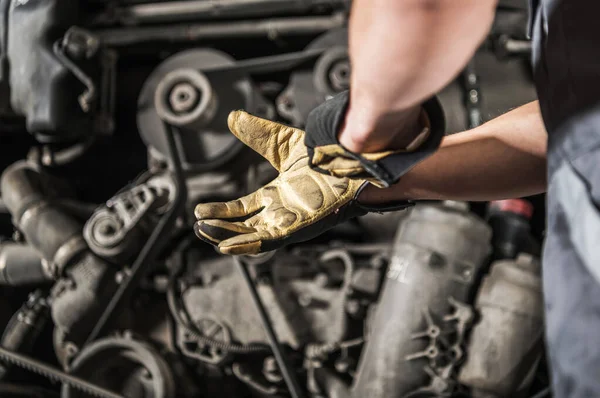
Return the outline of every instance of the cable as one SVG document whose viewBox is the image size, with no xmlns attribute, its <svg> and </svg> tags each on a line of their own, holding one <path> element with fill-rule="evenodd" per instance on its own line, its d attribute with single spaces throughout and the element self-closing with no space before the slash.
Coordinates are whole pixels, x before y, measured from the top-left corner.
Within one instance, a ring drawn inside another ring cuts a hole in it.
<svg viewBox="0 0 600 398">
<path fill-rule="evenodd" d="M 272 350 L 281 373 L 285 381 L 292 398 L 301 398 L 303 394 L 293 369 L 290 365 L 284 352 L 279 342 L 267 313 L 249 273 L 247 266 L 239 257 L 234 256 L 233 259 L 236 266 L 240 272 L 250 292 L 255 305 L 258 311 L 270 344 Z"/>
<path fill-rule="evenodd" d="M 182 272 L 184 263 L 182 259 L 178 259 L 175 263 L 175 267 L 170 275 L 166 294 L 168 307 L 172 316 L 175 320 L 178 326 L 182 327 L 200 343 L 212 346 L 228 352 L 240 354 L 247 354 L 261 352 L 270 351 L 269 347 L 264 345 L 256 344 L 242 345 L 244 344 L 229 343 L 209 338 L 203 335 L 198 329 L 196 325 L 191 321 L 191 317 L 185 305 L 181 300 L 177 299 L 176 288 L 176 280 Z M 192 242 L 196 240 L 195 236 L 190 239 L 186 239 L 174 249 L 174 253 L 181 253 Z"/>
</svg>

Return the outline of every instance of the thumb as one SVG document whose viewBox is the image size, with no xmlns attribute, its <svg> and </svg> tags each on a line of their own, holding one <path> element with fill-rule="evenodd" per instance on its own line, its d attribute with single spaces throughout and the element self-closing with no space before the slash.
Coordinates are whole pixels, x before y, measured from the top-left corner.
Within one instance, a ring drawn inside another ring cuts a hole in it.
<svg viewBox="0 0 600 398">
<path fill-rule="evenodd" d="M 265 119 L 254 116 L 244 111 L 234 111 L 229 114 L 228 121 L 229 128 L 232 133 L 245 144 L 261 155 L 267 160 L 279 171 L 285 170 L 291 163 L 299 157 L 306 154 L 306 149 L 304 145 L 304 131 Z"/>
</svg>

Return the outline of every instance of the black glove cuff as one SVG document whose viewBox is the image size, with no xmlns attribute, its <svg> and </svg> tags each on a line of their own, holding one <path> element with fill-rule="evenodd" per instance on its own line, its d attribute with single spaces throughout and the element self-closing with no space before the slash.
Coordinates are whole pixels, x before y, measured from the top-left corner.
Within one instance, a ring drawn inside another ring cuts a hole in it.
<svg viewBox="0 0 600 398">
<path fill-rule="evenodd" d="M 439 147 L 442 139 L 445 134 L 445 120 L 443 110 L 439 101 L 435 96 L 426 101 L 422 105 L 429 119 L 430 125 L 430 134 L 423 144 L 414 151 L 409 152 L 395 153 L 378 160 L 368 160 L 359 154 L 349 151 L 340 144 L 337 137 L 341 125 L 345 116 L 349 101 L 349 91 L 344 91 L 312 110 L 308 117 L 306 128 L 305 143 L 308 150 L 310 168 L 325 174 L 330 173 L 312 163 L 315 147 L 335 144 L 343 148 L 347 156 L 359 161 L 364 170 L 383 185 L 387 187 L 395 183 L 405 174 L 417 164 L 434 153 Z"/>
</svg>

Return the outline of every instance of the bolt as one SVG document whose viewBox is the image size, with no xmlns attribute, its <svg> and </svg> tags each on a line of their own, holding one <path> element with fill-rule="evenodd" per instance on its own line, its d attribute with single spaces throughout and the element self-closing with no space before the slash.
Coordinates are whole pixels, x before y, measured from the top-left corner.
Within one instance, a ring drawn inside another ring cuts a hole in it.
<svg viewBox="0 0 600 398">
<path fill-rule="evenodd" d="M 66 353 L 68 357 L 72 357 L 76 355 L 78 352 L 79 351 L 76 345 L 70 342 L 66 342 L 65 345 L 65 347 Z"/>
<path fill-rule="evenodd" d="M 315 276 L 314 281 L 319 287 L 325 287 L 329 285 L 329 277 L 326 273 L 322 272 L 320 272 Z"/>
<path fill-rule="evenodd" d="M 361 306 L 358 300 L 354 299 L 353 299 L 346 301 L 346 310 L 350 315 L 355 316 L 359 314 L 361 309 Z"/>
<path fill-rule="evenodd" d="M 336 91 L 341 91 L 346 89 L 349 87 L 350 71 L 350 67 L 348 62 L 342 61 L 338 62 L 331 67 L 329 74 L 329 78 L 332 88 Z"/>
<path fill-rule="evenodd" d="M 266 357 L 263 363 L 263 374 L 267 380 L 273 383 L 280 383 L 283 379 L 280 373 L 278 365 L 274 357 Z"/>
<path fill-rule="evenodd" d="M 336 360 L 334 364 L 335 369 L 340 373 L 346 373 L 349 371 L 351 364 L 349 358 L 341 358 L 337 360 Z"/>
<path fill-rule="evenodd" d="M 469 281 L 471 278 L 472 274 L 472 270 L 470 269 L 466 269 L 464 270 L 463 271 L 463 278 L 467 281 Z"/>
<path fill-rule="evenodd" d="M 274 372 L 279 371 L 279 369 L 276 361 L 274 357 L 270 356 L 266 358 L 265 359 L 263 363 L 263 370 L 266 372 Z"/>
<path fill-rule="evenodd" d="M 386 262 L 386 260 L 384 256 L 380 255 L 373 257 L 370 263 L 371 267 L 375 269 L 381 269 L 385 266 Z"/>
<path fill-rule="evenodd" d="M 306 293 L 302 294 L 298 297 L 298 303 L 300 306 L 305 308 L 310 306 L 312 302 L 312 298 L 310 294 Z"/>
<path fill-rule="evenodd" d="M 478 103 L 479 99 L 479 95 L 477 91 L 478 90 L 470 90 L 469 93 L 469 101 L 473 104 L 474 104 Z"/>
<path fill-rule="evenodd" d="M 186 82 L 182 82 L 174 86 L 169 97 L 169 103 L 173 111 L 177 113 L 181 113 L 190 112 L 200 101 L 201 94 L 197 90 L 192 84 Z"/>
</svg>

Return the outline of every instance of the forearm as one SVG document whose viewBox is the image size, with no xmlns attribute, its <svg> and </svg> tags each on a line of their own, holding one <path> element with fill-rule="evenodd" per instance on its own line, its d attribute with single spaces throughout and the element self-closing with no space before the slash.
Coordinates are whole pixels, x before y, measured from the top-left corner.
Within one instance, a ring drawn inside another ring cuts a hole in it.
<svg viewBox="0 0 600 398">
<path fill-rule="evenodd" d="M 359 199 L 366 203 L 378 203 L 402 199 L 444 199 L 482 201 L 526 196 L 543 192 L 546 187 L 546 153 L 547 137 L 537 101 L 522 106 L 475 129 L 446 137 L 439 151 L 415 167 L 390 188 L 380 189 L 370 186 Z"/>
<path fill-rule="evenodd" d="M 492 23 L 495 7 L 494 0 L 354 0 L 349 29 L 349 47 L 352 70 L 349 108 L 339 141 L 349 149 L 358 152 L 369 152 L 388 148 L 402 140 L 402 136 L 394 137 L 404 126 L 415 122 L 418 112 L 410 110 L 448 84 L 464 67 L 484 38 Z M 404 136 L 415 135 L 415 131 L 409 132 L 404 131 Z"/>
</svg>

